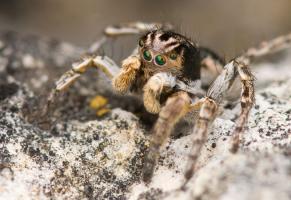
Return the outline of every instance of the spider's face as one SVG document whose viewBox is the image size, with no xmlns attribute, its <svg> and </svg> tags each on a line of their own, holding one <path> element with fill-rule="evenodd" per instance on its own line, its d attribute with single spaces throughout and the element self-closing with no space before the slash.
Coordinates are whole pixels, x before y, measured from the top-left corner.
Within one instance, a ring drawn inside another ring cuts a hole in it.
<svg viewBox="0 0 291 200">
<path fill-rule="evenodd" d="M 152 31 L 146 34 L 140 38 L 139 43 L 139 53 L 141 57 L 144 67 L 149 67 L 154 68 L 158 71 L 163 71 L 167 69 L 172 70 L 179 70 L 182 68 L 183 58 L 183 49 L 181 45 L 181 40 L 175 33 L 167 31 L 158 30 Z"/>
<path fill-rule="evenodd" d="M 145 68 L 155 72 L 170 72 L 175 75 L 181 76 L 192 80 L 196 80 L 200 78 L 200 56 L 198 48 L 188 39 L 180 34 L 169 31 L 158 30 L 154 30 L 145 34 L 145 35 L 140 38 L 139 43 L 139 52 L 143 65 L 141 65 Z"/>
</svg>

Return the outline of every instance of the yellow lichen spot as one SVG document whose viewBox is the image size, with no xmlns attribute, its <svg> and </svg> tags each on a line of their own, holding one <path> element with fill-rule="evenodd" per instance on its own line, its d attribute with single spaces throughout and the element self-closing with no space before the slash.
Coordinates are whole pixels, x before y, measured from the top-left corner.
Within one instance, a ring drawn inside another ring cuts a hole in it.
<svg viewBox="0 0 291 200">
<path fill-rule="evenodd" d="M 98 110 L 97 109 L 96 114 L 99 118 L 100 117 L 108 113 L 109 111 L 110 113 L 110 109 L 106 108 L 102 108 Z"/>
<path fill-rule="evenodd" d="M 99 109 L 103 107 L 108 103 L 108 99 L 102 96 L 98 95 L 94 97 L 90 102 L 90 108 L 95 109 Z"/>
<path fill-rule="evenodd" d="M 90 108 L 94 110 L 96 110 L 96 115 L 99 117 L 101 117 L 109 112 L 110 112 L 110 110 L 107 106 L 108 102 L 108 99 L 102 96 L 98 95 L 94 97 L 90 102 Z"/>
</svg>

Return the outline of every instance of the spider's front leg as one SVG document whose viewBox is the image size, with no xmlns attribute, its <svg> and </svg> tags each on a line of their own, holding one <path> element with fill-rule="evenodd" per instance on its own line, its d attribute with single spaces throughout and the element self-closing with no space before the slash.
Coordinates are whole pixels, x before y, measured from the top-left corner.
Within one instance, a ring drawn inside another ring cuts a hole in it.
<svg viewBox="0 0 291 200">
<path fill-rule="evenodd" d="M 150 141 L 149 151 L 145 156 L 143 170 L 143 179 L 145 182 L 149 182 L 153 174 L 154 168 L 156 164 L 159 154 L 160 147 L 164 144 L 166 140 L 169 136 L 175 124 L 189 111 L 190 105 L 191 100 L 189 96 L 186 92 L 181 91 L 176 93 L 175 93 L 167 99 L 165 106 L 161 108 L 158 119 L 152 131 L 152 137 Z"/>
<path fill-rule="evenodd" d="M 117 75 L 120 69 L 115 63 L 113 60 L 106 56 L 92 56 L 84 58 L 81 62 L 79 62 L 73 63 L 72 68 L 68 71 L 63 74 L 60 79 L 56 82 L 56 86 L 50 93 L 46 104 L 42 110 L 42 114 L 41 114 L 44 118 L 48 118 L 49 117 L 49 113 L 52 112 L 51 106 L 54 102 L 58 94 L 66 89 L 84 73 L 91 67 L 97 68 L 102 70 L 107 76 L 110 79 Z"/>
<path fill-rule="evenodd" d="M 78 78 L 84 73 L 91 67 L 98 68 L 100 69 L 111 79 L 118 74 L 118 72 L 120 69 L 113 60 L 106 56 L 96 56 L 94 57 L 87 57 L 85 58 L 80 62 L 73 63 L 72 68 L 63 75 L 61 77 L 56 83 L 56 91 L 62 91 L 69 86 Z"/>
</svg>

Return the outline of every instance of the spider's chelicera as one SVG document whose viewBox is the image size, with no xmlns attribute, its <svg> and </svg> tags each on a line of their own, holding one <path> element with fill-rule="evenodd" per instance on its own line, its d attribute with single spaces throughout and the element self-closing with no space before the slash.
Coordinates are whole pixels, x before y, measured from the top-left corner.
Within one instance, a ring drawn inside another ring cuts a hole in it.
<svg viewBox="0 0 291 200">
<path fill-rule="evenodd" d="M 270 49 L 280 49 L 283 43 L 290 42 L 290 35 L 269 42 L 268 44 L 248 52 L 225 65 L 222 59 L 213 52 L 205 48 L 200 47 L 184 36 L 169 30 L 165 30 L 161 28 L 154 28 L 141 36 L 138 42 L 138 46 L 134 53 L 124 60 L 120 69 L 110 58 L 103 56 L 88 57 L 81 62 L 74 65 L 72 69 L 64 74 L 57 83 L 56 91 L 61 91 L 69 85 L 90 67 L 96 67 L 102 70 L 108 77 L 112 78 L 112 83 L 114 90 L 120 93 L 132 92 L 142 95 L 144 105 L 147 111 L 151 113 L 158 114 L 159 116 L 153 128 L 149 148 L 144 158 L 143 175 L 144 182 L 150 181 L 158 158 L 161 146 L 165 143 L 176 123 L 183 118 L 193 122 L 194 126 L 193 131 L 197 139 L 193 140 L 193 146 L 190 155 L 189 165 L 185 175 L 186 182 L 192 177 L 200 151 L 207 138 L 207 130 L 209 126 L 218 114 L 218 109 L 222 102 L 226 100 L 235 82 L 241 81 L 241 111 L 236 123 L 233 135 L 232 146 L 232 151 L 237 152 L 239 145 L 239 137 L 243 131 L 246 122 L 251 108 L 255 100 L 254 95 L 254 79 L 248 67 L 249 64 L 253 58 L 269 52 Z M 132 23 L 121 26 L 107 28 L 105 32 L 109 38 L 121 34 L 140 33 L 145 31 L 150 26 L 155 27 L 155 24 Z"/>
</svg>

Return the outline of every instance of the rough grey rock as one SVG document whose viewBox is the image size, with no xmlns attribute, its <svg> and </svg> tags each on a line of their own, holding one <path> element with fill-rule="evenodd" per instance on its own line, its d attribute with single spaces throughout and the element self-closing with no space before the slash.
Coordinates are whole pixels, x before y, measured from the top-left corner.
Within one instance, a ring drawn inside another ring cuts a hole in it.
<svg viewBox="0 0 291 200">
<path fill-rule="evenodd" d="M 3 61 L 8 56 L 2 53 L 15 42 L 2 38 L 0 44 L 0 74 L 2 78 L 0 84 L 0 199 L 142 199 L 189 199 L 254 200 L 291 199 L 291 62 L 291 53 L 284 59 L 280 57 L 280 63 L 260 63 L 253 67 L 257 78 L 256 104 L 252 110 L 247 129 L 242 139 L 239 152 L 235 155 L 229 152 L 231 135 L 234 125 L 234 120 L 239 111 L 239 105 L 232 109 L 226 110 L 224 114 L 215 120 L 209 132 L 208 139 L 202 150 L 195 175 L 189 182 L 185 191 L 176 190 L 181 186 L 193 135 L 190 130 L 181 136 L 170 139 L 163 150 L 151 184 L 145 185 L 141 180 L 141 172 L 143 157 L 148 145 L 147 125 L 134 114 L 140 115 L 139 105 L 124 106 L 120 104 L 123 109 L 117 108 L 121 99 L 133 104 L 129 98 L 123 98 L 104 92 L 99 84 L 92 85 L 92 81 L 97 79 L 91 76 L 85 77 L 61 98 L 52 117 L 54 120 L 49 130 L 43 130 L 39 123 L 39 111 L 43 97 L 39 96 L 41 89 L 44 93 L 49 91 L 47 86 L 60 75 L 70 61 L 79 55 L 80 48 L 70 46 L 72 54 L 62 54 L 63 63 L 54 62 L 56 58 L 50 48 L 42 51 L 36 51 L 49 43 L 47 40 L 32 39 L 39 42 L 30 43 L 30 49 L 36 49 L 28 54 L 41 61 L 43 67 L 28 69 L 24 65 L 31 67 L 29 57 L 11 71 L 11 64 Z M 87 105 L 90 98 L 100 92 L 108 96 L 112 112 L 104 118 L 97 118 Z M 17 62 L 26 54 L 27 48 L 21 48 L 16 44 L 9 54 L 10 63 Z M 37 87 L 26 76 L 36 77 Z M 41 81 L 39 74 L 50 77 Z M 62 46 L 61 43 L 55 42 L 53 47 Z M 16 49 L 19 56 L 12 57 Z M 19 38 L 19 44 L 26 44 Z M 35 52 L 43 52 L 42 56 Z"/>
<path fill-rule="evenodd" d="M 122 198 L 123 194 L 126 190 L 128 185 L 139 180 L 140 169 L 142 164 L 141 159 L 145 148 L 143 132 L 139 128 L 139 124 L 136 118 L 120 118 L 115 114 L 116 117 L 101 121 L 94 121 L 82 122 L 74 121 L 64 124 L 58 124 L 52 132 L 44 132 L 24 122 L 16 113 L 6 112 L 1 114 L 0 118 L 1 130 L 1 180 L 0 178 L 1 199 L 33 199 L 38 198 L 43 199 L 48 198 L 59 199 L 80 199 L 87 198 L 102 199 L 106 198 L 111 199 Z M 126 111 L 120 111 L 121 114 Z"/>
</svg>

